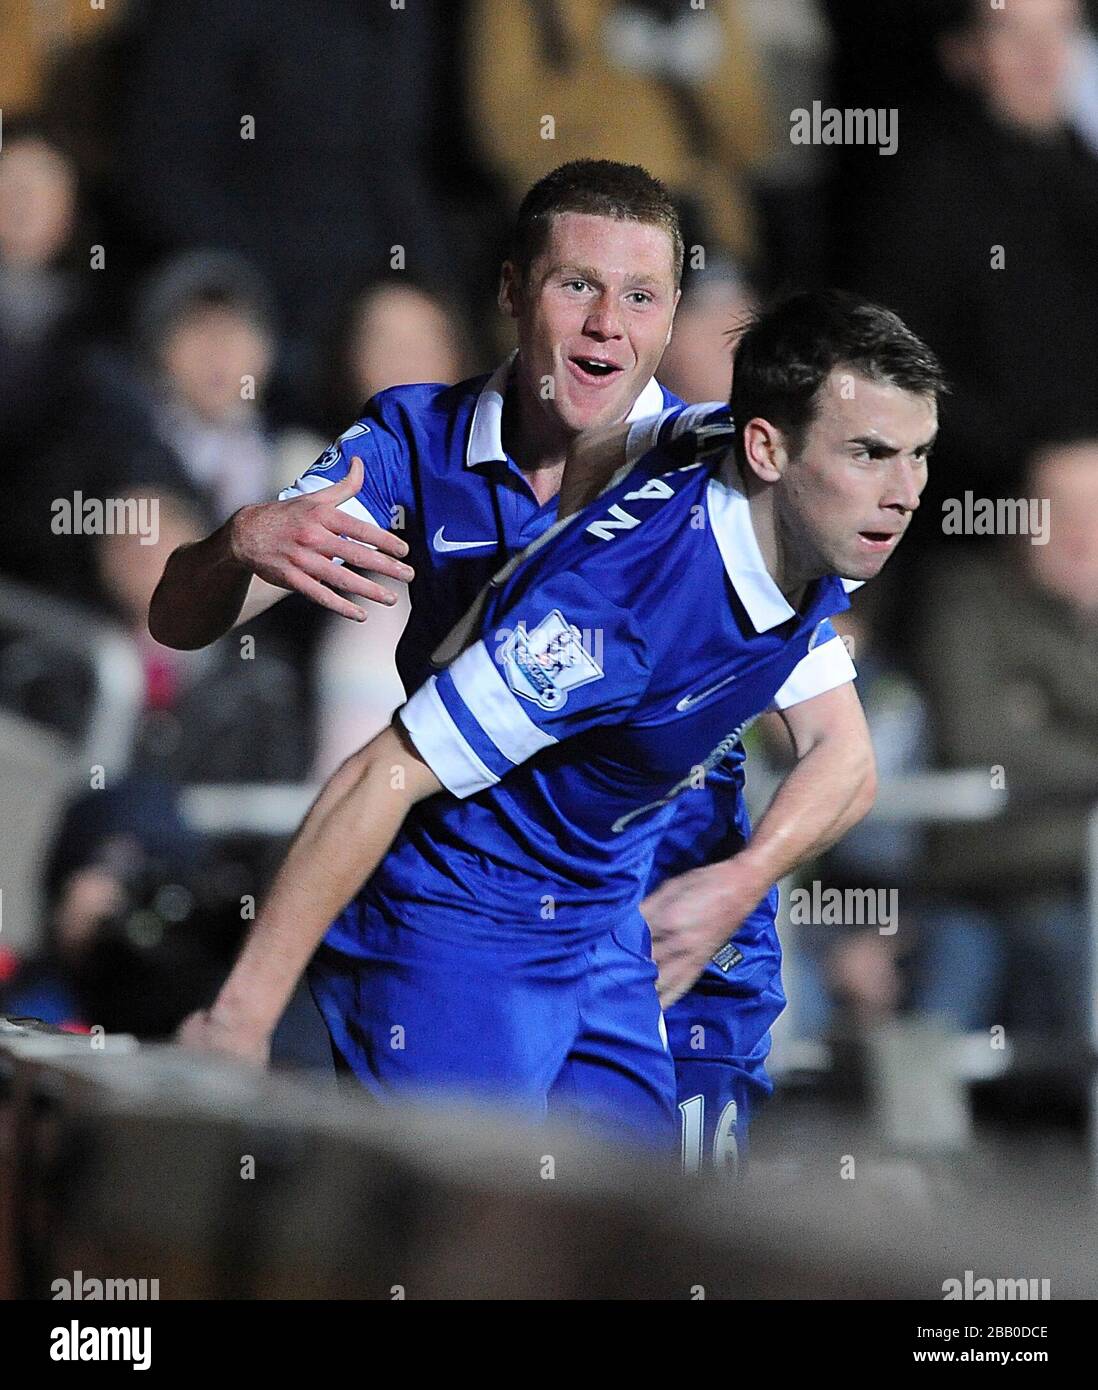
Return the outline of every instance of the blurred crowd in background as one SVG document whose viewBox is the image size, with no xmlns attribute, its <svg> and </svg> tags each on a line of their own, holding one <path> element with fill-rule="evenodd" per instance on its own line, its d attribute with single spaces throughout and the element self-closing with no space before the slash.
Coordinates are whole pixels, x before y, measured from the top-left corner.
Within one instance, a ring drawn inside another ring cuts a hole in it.
<svg viewBox="0 0 1098 1390">
<path fill-rule="evenodd" d="M 0 1004 L 60 1018 L 164 1033 L 207 987 L 243 926 L 230 907 L 256 873 L 183 825 L 176 788 L 193 783 L 315 781 L 378 729 L 401 695 L 382 653 L 401 614 L 377 614 L 361 631 L 293 597 L 254 624 L 255 660 L 242 662 L 235 636 L 195 654 L 160 649 L 145 630 L 146 606 L 169 551 L 292 481 L 383 387 L 420 380 L 450 382 L 492 367 L 513 345 L 494 298 L 510 220 L 527 185 L 571 157 L 641 162 L 682 199 L 687 251 L 683 298 L 660 380 L 690 401 L 728 397 L 732 331 L 756 303 L 787 287 L 839 283 L 895 309 L 942 357 L 952 382 L 923 509 L 886 576 L 858 596 L 847 628 L 885 777 L 943 767 L 1005 769 L 1003 814 L 971 828 L 864 825 L 813 872 L 829 884 L 900 888 L 899 932 L 832 926 L 801 932 L 800 1031 L 813 1036 L 916 1009 L 967 1031 L 1014 1023 L 1068 1038 L 1086 1027 L 1085 826 L 1098 794 L 1098 36 L 1083 0 L 776 0 L 492 0 L 316 0 L 272 9 L 255 1 L 27 0 L 0 5 L 0 469 L 0 580 L 27 585 L 124 628 L 142 661 L 147 693 L 129 782 L 69 806 L 48 857 L 39 957 L 0 960 Z M 160 499 L 159 541 L 54 533 L 50 506 L 74 495 Z M 1052 537 L 946 534 L 943 501 L 972 497 L 1048 499 Z M 898 112 L 898 146 L 795 144 L 790 113 L 814 104 Z M 139 935 L 105 931 L 137 901 L 179 990 L 150 1009 Z M 132 955 L 131 976 L 87 952 L 96 935 Z M 19 673 L 0 647 L 0 702 Z M 761 738 L 755 756 L 780 766 L 783 750 Z"/>
</svg>

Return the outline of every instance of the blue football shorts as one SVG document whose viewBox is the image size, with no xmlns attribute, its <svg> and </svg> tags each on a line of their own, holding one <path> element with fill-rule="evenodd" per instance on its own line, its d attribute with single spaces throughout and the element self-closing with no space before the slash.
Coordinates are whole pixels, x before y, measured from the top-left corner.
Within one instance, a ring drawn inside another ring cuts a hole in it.
<svg viewBox="0 0 1098 1390">
<path fill-rule="evenodd" d="M 532 1120 L 560 1120 L 604 1140 L 643 1147 L 674 1158 L 679 1146 L 679 1122 L 674 1071 L 657 996 L 648 929 L 638 912 L 623 926 L 565 954 L 526 949 L 505 954 L 483 946 L 471 946 L 372 915 L 360 930 L 352 951 L 322 944 L 309 967 L 309 987 L 327 1026 L 337 1060 L 377 1099 L 472 1100 L 505 1107 Z"/>
</svg>

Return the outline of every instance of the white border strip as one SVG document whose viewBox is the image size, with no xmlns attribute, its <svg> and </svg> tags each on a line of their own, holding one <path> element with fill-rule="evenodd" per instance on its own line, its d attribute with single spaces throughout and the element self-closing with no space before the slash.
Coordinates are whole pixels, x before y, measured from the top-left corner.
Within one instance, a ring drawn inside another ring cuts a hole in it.
<svg viewBox="0 0 1098 1390">
<path fill-rule="evenodd" d="M 519 765 L 544 748 L 558 742 L 556 738 L 539 727 L 520 706 L 481 639 L 461 654 L 448 670 L 459 695 L 484 732 L 512 764 Z"/>
<path fill-rule="evenodd" d="M 399 711 L 401 722 L 422 758 L 446 788 L 456 797 L 464 798 L 495 784 L 500 780 L 482 761 L 461 733 L 445 706 L 437 690 L 437 677 L 432 676 Z"/>
<path fill-rule="evenodd" d="M 774 706 L 779 709 L 785 709 L 856 679 L 857 671 L 842 640 L 836 636 L 816 647 L 802 659 L 774 697 Z"/>
</svg>

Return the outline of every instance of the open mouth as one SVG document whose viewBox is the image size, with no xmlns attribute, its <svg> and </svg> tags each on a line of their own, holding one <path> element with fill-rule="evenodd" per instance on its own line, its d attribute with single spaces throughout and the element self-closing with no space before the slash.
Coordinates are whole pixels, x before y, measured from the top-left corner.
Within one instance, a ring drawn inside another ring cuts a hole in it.
<svg viewBox="0 0 1098 1390">
<path fill-rule="evenodd" d="M 583 380 L 592 381 L 601 381 L 620 373 L 623 369 L 615 363 L 592 357 L 579 355 L 568 359 L 575 374 Z"/>
<path fill-rule="evenodd" d="M 858 532 L 859 538 L 863 544 L 873 549 L 880 550 L 888 549 L 898 541 L 899 533 L 866 530 Z"/>
</svg>

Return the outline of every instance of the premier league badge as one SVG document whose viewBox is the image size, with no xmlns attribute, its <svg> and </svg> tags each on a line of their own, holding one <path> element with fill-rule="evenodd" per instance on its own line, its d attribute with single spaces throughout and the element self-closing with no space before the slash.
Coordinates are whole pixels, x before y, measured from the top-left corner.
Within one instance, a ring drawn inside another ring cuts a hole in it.
<svg viewBox="0 0 1098 1390">
<path fill-rule="evenodd" d="M 358 422 L 346 431 L 326 449 L 323 453 L 307 470 L 306 475 L 325 474 L 338 460 L 342 445 L 371 432 L 369 426 L 362 422 Z"/>
<path fill-rule="evenodd" d="M 520 624 L 507 640 L 500 651 L 500 661 L 510 688 L 518 696 L 536 703 L 547 711 L 557 711 L 565 705 L 570 690 L 603 677 L 604 672 L 584 646 L 580 630 L 567 622 L 560 610 L 554 610 L 530 631 Z"/>
</svg>

